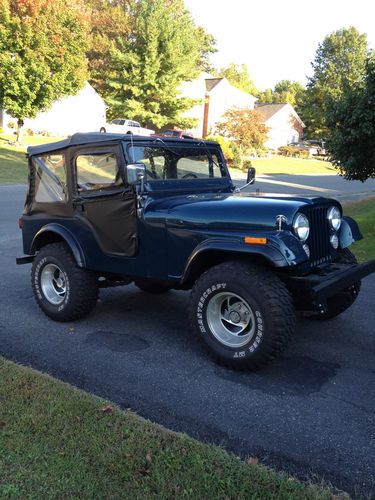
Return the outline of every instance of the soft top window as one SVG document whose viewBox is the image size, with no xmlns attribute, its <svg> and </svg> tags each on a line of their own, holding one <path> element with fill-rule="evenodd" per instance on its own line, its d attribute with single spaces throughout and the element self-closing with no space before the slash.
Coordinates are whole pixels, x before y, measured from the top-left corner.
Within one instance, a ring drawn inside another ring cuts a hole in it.
<svg viewBox="0 0 375 500">
<path fill-rule="evenodd" d="M 79 154 L 76 158 L 76 172 L 78 189 L 81 191 L 86 191 L 106 189 L 121 184 L 122 180 L 119 174 L 116 156 L 113 152 L 102 152 L 98 153 L 85 153 Z"/>
<path fill-rule="evenodd" d="M 34 176 L 34 197 L 36 202 L 41 203 L 64 202 L 67 198 L 67 189 L 66 185 L 67 181 L 66 172 L 65 156 L 61 154 L 53 153 L 39 156 L 33 158 Z"/>
</svg>

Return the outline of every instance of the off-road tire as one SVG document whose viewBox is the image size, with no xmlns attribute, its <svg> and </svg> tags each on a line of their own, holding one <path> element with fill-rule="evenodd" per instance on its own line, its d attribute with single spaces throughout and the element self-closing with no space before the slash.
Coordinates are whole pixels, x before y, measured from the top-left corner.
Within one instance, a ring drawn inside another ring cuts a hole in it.
<svg viewBox="0 0 375 500">
<path fill-rule="evenodd" d="M 76 320 L 85 316 L 95 307 L 98 297 L 99 290 L 98 285 L 98 280 L 96 274 L 86 269 L 79 268 L 68 246 L 64 243 L 55 243 L 43 246 L 34 259 L 31 274 L 31 282 L 34 296 L 39 307 L 47 316 L 56 321 L 65 322 Z M 64 274 L 66 289 L 65 297 L 62 303 L 57 305 L 51 303 L 46 297 L 41 286 L 41 279 L 43 268 L 49 264 L 53 264 L 58 266 Z"/>
<path fill-rule="evenodd" d="M 327 299 L 327 309 L 323 314 L 311 316 L 311 319 L 322 320 L 331 319 L 341 314 L 350 307 L 351 307 L 357 298 L 361 287 L 361 282 L 359 281 L 347 289 Z M 357 260 L 354 254 L 347 248 L 340 250 L 338 256 L 335 261 L 336 263 L 345 264 L 358 264 Z"/>
<path fill-rule="evenodd" d="M 138 279 L 140 280 L 135 280 L 135 285 L 140 289 L 145 292 L 153 294 L 160 294 L 167 293 L 171 288 L 167 284 L 160 282 L 152 280 L 146 280 Z"/>
<path fill-rule="evenodd" d="M 295 325 L 295 313 L 292 299 L 286 287 L 274 273 L 267 269 L 254 264 L 240 261 L 231 261 L 211 268 L 202 275 L 196 282 L 191 292 L 190 311 L 190 320 L 194 329 L 204 341 L 210 352 L 220 364 L 237 369 L 243 369 L 257 370 L 270 362 L 279 355 L 286 347 L 294 331 Z M 227 346 L 215 336 L 209 325 L 207 310 L 212 299 L 219 293 L 225 296 L 224 291 L 236 295 L 245 301 L 253 311 L 255 332 L 245 345 L 238 347 Z"/>
</svg>

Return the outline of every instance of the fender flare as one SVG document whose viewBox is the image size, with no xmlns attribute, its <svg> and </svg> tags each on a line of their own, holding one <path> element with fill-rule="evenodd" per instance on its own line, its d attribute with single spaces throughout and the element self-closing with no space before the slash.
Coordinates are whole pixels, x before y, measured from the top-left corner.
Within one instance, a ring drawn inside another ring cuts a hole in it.
<svg viewBox="0 0 375 500">
<path fill-rule="evenodd" d="M 181 281 L 183 283 L 188 280 L 194 265 L 203 254 L 212 251 L 214 251 L 231 254 L 241 254 L 245 257 L 248 255 L 255 256 L 259 256 L 263 258 L 273 267 L 284 267 L 289 264 L 281 252 L 277 249 L 271 246 L 255 245 L 244 245 L 241 241 L 225 239 L 212 239 L 210 240 L 206 240 L 199 244 L 193 251 L 189 257 L 186 264 Z"/>
<path fill-rule="evenodd" d="M 342 219 L 339 235 L 340 247 L 343 248 L 349 247 L 353 242 L 363 239 L 363 237 L 361 233 L 358 225 L 356 221 L 350 217 L 344 216 Z"/>
<path fill-rule="evenodd" d="M 53 233 L 59 236 L 67 243 L 69 247 L 72 252 L 78 266 L 82 268 L 86 267 L 86 260 L 84 252 L 82 247 L 78 241 L 69 230 L 65 227 L 59 224 L 55 223 L 51 223 L 42 227 L 36 234 L 33 239 L 31 246 L 31 251 L 34 255 L 38 249 L 38 241 L 41 237 L 47 233 Z"/>
</svg>

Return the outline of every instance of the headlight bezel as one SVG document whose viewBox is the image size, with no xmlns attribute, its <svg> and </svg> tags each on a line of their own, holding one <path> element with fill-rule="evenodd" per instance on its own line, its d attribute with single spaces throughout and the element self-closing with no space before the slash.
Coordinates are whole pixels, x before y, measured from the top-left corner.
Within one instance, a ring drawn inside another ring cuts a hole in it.
<svg viewBox="0 0 375 500">
<path fill-rule="evenodd" d="M 310 222 L 307 216 L 301 212 L 298 212 L 295 216 L 293 222 L 293 229 L 294 233 L 301 242 L 306 242 L 310 234 Z"/>
<path fill-rule="evenodd" d="M 332 230 L 337 231 L 340 229 L 342 221 L 342 214 L 340 210 L 337 206 L 330 206 L 327 211 L 327 219 Z"/>
</svg>

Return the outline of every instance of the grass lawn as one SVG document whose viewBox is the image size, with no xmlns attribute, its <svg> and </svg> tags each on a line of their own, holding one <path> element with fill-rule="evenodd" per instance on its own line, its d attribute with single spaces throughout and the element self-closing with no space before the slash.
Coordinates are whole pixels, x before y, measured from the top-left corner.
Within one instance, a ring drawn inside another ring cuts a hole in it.
<svg viewBox="0 0 375 500">
<path fill-rule="evenodd" d="M 364 239 L 354 244 L 351 248 L 356 255 L 359 261 L 365 261 L 371 259 L 375 259 L 375 197 L 366 200 L 344 204 L 344 214 L 354 218 L 359 225 L 361 232 L 364 237 Z"/>
<path fill-rule="evenodd" d="M 201 443 L 181 434 L 174 433 L 142 419 L 130 412 L 124 412 L 109 403 L 36 372 L 19 366 L 0 358 L 0 471 L 0 498 L 210 498 L 295 499 L 328 499 L 332 496 L 328 490 L 309 485 L 304 485 L 290 477 L 276 473 L 259 465 L 247 463 L 217 447 Z"/>
<path fill-rule="evenodd" d="M 0 184 L 9 184 L 26 183 L 28 174 L 27 169 L 27 163 L 25 155 L 27 146 L 32 145 L 37 145 L 45 143 L 54 142 L 60 139 L 49 137 L 43 137 L 25 136 L 23 140 L 25 146 L 14 146 L 9 142 L 14 141 L 14 136 L 0 134 Z"/>
<path fill-rule="evenodd" d="M 333 175 L 337 174 L 337 171 L 330 162 L 314 159 L 307 159 L 289 158 L 282 156 L 276 155 L 269 159 L 257 159 L 251 160 L 252 166 L 256 167 L 256 173 L 260 175 L 267 174 L 278 174 L 301 175 L 311 174 L 320 175 Z"/>
<path fill-rule="evenodd" d="M 0 184 L 9 184 L 26 183 L 28 174 L 27 167 L 27 159 L 26 161 L 25 153 L 11 148 L 2 146 L 0 141 Z"/>
</svg>

